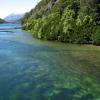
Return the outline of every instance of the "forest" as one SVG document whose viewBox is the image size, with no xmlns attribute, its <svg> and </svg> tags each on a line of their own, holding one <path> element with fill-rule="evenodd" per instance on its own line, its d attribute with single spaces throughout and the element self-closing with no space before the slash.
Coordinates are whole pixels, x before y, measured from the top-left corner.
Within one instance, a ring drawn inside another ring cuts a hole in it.
<svg viewBox="0 0 100 100">
<path fill-rule="evenodd" d="M 63 42 L 69 43 L 84 44 L 89 44 L 100 45 L 100 0 L 41 0 L 34 9 L 27 13 L 25 15 L 21 21 L 22 27 L 23 25 L 23 30 L 31 31 L 34 37 L 41 39 L 49 40 L 53 40 Z"/>
</svg>

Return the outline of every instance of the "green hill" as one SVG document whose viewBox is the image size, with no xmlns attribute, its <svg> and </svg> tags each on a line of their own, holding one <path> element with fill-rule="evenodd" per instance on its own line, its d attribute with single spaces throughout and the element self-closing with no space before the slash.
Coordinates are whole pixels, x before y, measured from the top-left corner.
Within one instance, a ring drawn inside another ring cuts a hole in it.
<svg viewBox="0 0 100 100">
<path fill-rule="evenodd" d="M 0 18 L 0 24 L 2 23 L 6 23 L 5 22 L 4 20 Z"/>
<path fill-rule="evenodd" d="M 92 43 L 98 45 L 100 45 L 100 0 L 42 0 L 36 7 L 26 14 L 22 20 L 23 29 L 26 30 L 30 30 L 33 34 L 33 36 L 42 39 L 51 40 L 55 40 L 63 42 L 72 43 L 88 44 Z"/>
</svg>

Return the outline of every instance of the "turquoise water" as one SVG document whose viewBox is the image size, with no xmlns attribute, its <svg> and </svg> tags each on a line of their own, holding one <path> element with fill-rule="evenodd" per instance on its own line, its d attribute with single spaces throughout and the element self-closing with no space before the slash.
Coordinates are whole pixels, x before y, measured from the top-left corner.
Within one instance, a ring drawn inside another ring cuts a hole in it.
<svg viewBox="0 0 100 100">
<path fill-rule="evenodd" d="M 20 29 L 16 29 L 20 27 L 22 27 L 18 24 L 1 24 L 0 27 L 0 100 L 100 100 L 100 51 L 100 47 L 97 47 L 85 45 L 76 45 L 53 42 L 50 42 L 39 40 L 33 38 L 30 33 L 25 32 Z"/>
</svg>

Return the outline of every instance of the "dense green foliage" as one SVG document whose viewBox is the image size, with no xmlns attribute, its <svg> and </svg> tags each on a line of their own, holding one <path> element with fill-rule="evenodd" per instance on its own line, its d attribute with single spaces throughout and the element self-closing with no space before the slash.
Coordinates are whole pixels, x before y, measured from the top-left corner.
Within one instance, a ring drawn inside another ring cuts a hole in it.
<svg viewBox="0 0 100 100">
<path fill-rule="evenodd" d="M 22 20 L 23 29 L 32 31 L 33 35 L 38 38 L 43 39 L 52 40 L 56 40 L 64 42 L 73 43 L 79 43 L 83 44 L 92 43 L 98 45 L 100 45 L 100 31 L 98 31 L 100 27 L 100 1 L 98 0 L 60 0 L 42 0 L 37 6 L 28 13 L 26 14 Z"/>
</svg>

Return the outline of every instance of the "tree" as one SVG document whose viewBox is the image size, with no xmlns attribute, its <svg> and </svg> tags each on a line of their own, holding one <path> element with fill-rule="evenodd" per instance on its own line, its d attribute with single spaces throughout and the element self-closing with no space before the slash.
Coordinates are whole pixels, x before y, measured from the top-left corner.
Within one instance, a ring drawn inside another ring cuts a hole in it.
<svg viewBox="0 0 100 100">
<path fill-rule="evenodd" d="M 96 32 L 96 34 L 95 32 L 92 36 L 92 41 L 94 42 L 91 42 L 95 45 L 100 45 L 100 29 L 99 26 Z"/>
<path fill-rule="evenodd" d="M 80 43 L 84 44 L 92 42 L 91 41 L 91 37 L 92 35 L 96 30 L 95 22 L 93 20 L 91 16 L 87 15 L 88 16 L 79 15 L 76 21 L 77 29 L 77 33 L 76 31 L 78 38 L 77 36 L 76 43 Z"/>
</svg>

